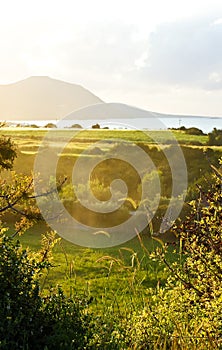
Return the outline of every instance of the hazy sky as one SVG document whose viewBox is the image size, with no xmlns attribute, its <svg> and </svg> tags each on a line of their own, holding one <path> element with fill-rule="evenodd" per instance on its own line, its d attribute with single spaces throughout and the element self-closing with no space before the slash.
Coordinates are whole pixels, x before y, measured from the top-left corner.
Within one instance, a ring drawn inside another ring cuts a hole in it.
<svg viewBox="0 0 222 350">
<path fill-rule="evenodd" d="M 107 102 L 121 102 L 159 112 L 222 116 L 222 0 L 188 0 L 184 1 L 176 0 L 127 0 L 103 0 L 23 1 L 0 1 L 0 83 L 4 84 L 14 82 L 32 75 L 44 75 L 82 85 Z"/>
</svg>

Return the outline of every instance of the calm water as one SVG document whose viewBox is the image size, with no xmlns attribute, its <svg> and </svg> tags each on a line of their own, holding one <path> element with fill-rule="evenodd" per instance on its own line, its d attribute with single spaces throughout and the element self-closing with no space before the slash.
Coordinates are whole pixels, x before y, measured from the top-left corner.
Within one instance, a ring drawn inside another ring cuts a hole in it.
<svg viewBox="0 0 222 350">
<path fill-rule="evenodd" d="M 181 126 L 190 127 L 196 127 L 207 133 L 213 130 L 213 128 L 222 129 L 222 118 L 218 117 L 212 118 L 204 117 L 185 117 L 177 118 L 162 118 L 158 120 L 156 119 L 149 119 L 142 118 L 134 119 L 124 119 L 102 120 L 64 120 L 57 122 L 56 120 L 34 121 L 23 121 L 19 123 L 31 124 L 35 124 L 39 126 L 44 126 L 48 123 L 52 123 L 56 124 L 60 127 L 65 127 L 70 126 L 74 124 L 80 124 L 84 128 L 91 128 L 91 126 L 97 123 L 102 127 L 106 127 L 107 126 L 111 129 L 119 128 L 120 129 L 165 129 L 174 127 L 177 128 Z"/>
<path fill-rule="evenodd" d="M 161 119 L 167 126 L 168 127 L 177 127 L 184 126 L 188 128 L 191 127 L 196 127 L 200 129 L 204 132 L 207 133 L 213 130 L 213 128 L 222 129 L 222 118 L 216 117 L 218 118 L 190 118 L 186 117 L 188 118 L 183 118 L 179 119 L 175 118 L 171 118 Z"/>
</svg>

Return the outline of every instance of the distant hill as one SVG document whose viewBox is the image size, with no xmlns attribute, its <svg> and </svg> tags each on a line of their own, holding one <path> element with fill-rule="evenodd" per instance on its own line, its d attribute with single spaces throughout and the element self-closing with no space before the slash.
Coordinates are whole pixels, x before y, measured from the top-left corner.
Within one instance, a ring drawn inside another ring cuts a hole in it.
<svg viewBox="0 0 222 350">
<path fill-rule="evenodd" d="M 100 103 L 92 105 L 74 111 L 66 116 L 65 120 L 69 122 L 70 126 L 74 121 L 83 122 L 84 127 L 90 127 L 90 123 L 96 123 L 103 128 L 106 127 L 117 128 L 116 120 L 118 120 L 118 127 L 123 128 L 135 128 L 156 129 L 156 130 L 174 127 L 181 121 L 187 125 L 186 120 L 189 126 L 189 119 L 199 127 L 197 128 L 204 126 L 206 120 L 212 119 L 212 124 L 214 118 L 212 117 L 185 115 L 167 114 L 155 112 L 120 103 Z M 59 127 L 63 127 L 65 125 L 63 120 L 59 123 Z M 85 120 L 89 123 L 84 124 Z"/>
<path fill-rule="evenodd" d="M 59 120 L 65 118 L 73 121 L 78 120 L 101 120 L 122 119 L 146 119 L 154 126 L 153 122 L 159 118 L 192 118 L 195 116 L 163 114 L 149 111 L 121 103 L 105 103 L 98 97 L 82 86 L 50 78 L 46 76 L 33 76 L 15 83 L 6 85 L 0 85 L 0 120 L 5 121 L 26 121 L 49 120 Z M 194 118 L 204 118 L 196 116 Z M 156 127 L 160 127 L 158 124 Z"/>
<path fill-rule="evenodd" d="M 0 120 L 41 120 L 58 119 L 64 117 L 68 114 L 77 109 L 103 102 L 102 100 L 81 86 L 43 76 L 34 76 L 12 84 L 4 85 L 0 85 Z"/>
<path fill-rule="evenodd" d="M 121 103 L 99 103 L 94 105 L 90 105 L 74 111 L 67 116 L 67 119 L 74 120 L 99 120 L 122 119 L 142 119 L 142 118 L 146 119 L 167 118 L 176 118 L 174 119 L 183 118 L 203 118 L 203 121 L 205 117 L 201 116 L 183 115 L 167 114 L 154 112 L 142 109 L 132 106 Z"/>
<path fill-rule="evenodd" d="M 126 119 L 149 118 L 153 118 L 160 117 L 158 118 L 168 117 L 172 115 L 163 114 L 149 111 L 145 110 L 132 106 L 120 103 L 100 103 L 98 104 L 89 106 L 76 110 L 69 114 L 67 118 L 71 120 L 86 120 L 90 119 L 95 120 L 99 120 L 122 119 Z"/>
</svg>

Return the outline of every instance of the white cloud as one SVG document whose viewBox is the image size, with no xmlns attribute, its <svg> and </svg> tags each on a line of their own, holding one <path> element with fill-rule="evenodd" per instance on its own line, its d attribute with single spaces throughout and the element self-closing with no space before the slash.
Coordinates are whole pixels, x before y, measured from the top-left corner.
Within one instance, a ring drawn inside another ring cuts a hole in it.
<svg viewBox="0 0 222 350">
<path fill-rule="evenodd" d="M 91 1 L 87 0 L 39 1 L 35 3 L 24 0 L 18 2 L 9 0 L 1 10 L 0 17 L 0 43 L 1 47 L 0 64 L 0 82 L 16 81 L 30 75 L 47 75 L 60 79 L 83 85 L 107 101 L 123 102 L 154 110 L 182 113 L 195 111 L 195 113 L 212 110 L 215 115 L 215 103 L 222 116 L 221 103 L 215 101 L 222 100 L 222 21 L 221 0 L 194 1 L 164 0 L 140 0 L 133 2 L 122 0 L 105 1 L 99 0 Z"/>
<path fill-rule="evenodd" d="M 209 80 L 215 83 L 221 83 L 222 81 L 222 73 L 217 72 L 213 72 L 209 74 Z"/>
<path fill-rule="evenodd" d="M 222 72 L 222 47 L 221 43 L 222 33 L 222 26 L 211 27 L 211 19 L 205 18 L 179 22 L 163 24 L 150 36 L 148 54 L 147 65 L 141 71 L 141 75 L 145 79 L 154 83 L 171 84 L 176 85 L 198 87 L 205 89 L 222 88 L 222 81 L 215 79 L 215 73 L 212 77 L 212 72 Z"/>
<path fill-rule="evenodd" d="M 221 25 L 222 23 L 222 18 L 218 18 L 212 22 L 211 25 Z"/>
</svg>

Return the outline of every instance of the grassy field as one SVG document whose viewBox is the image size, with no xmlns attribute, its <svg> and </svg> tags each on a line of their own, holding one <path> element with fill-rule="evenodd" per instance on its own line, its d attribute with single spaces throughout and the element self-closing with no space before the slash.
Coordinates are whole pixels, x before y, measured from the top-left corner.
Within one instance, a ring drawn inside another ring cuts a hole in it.
<svg viewBox="0 0 222 350">
<path fill-rule="evenodd" d="M 58 130 L 37 129 L 25 128 L 0 128 L 0 136 L 11 137 L 17 146 L 17 149 L 20 154 L 18 158 L 15 162 L 15 170 L 18 172 L 28 173 L 32 172 L 35 156 L 39 151 L 39 146 L 53 148 L 59 152 L 63 151 L 60 155 L 64 158 L 62 168 L 64 169 L 69 168 L 69 164 L 74 163 L 77 157 L 81 154 L 85 157 L 83 153 L 89 147 L 94 145 L 97 141 L 102 141 L 101 150 L 106 152 L 110 150 L 112 153 L 112 148 L 115 143 L 115 141 L 111 143 L 110 140 L 122 140 L 144 147 L 158 147 L 158 143 L 162 147 L 168 147 L 175 142 L 175 138 L 179 142 L 182 147 L 196 148 L 202 151 L 206 149 L 207 146 L 208 136 L 204 135 L 197 136 L 193 135 L 188 135 L 181 131 L 173 131 L 170 133 L 167 131 L 157 131 L 113 130 L 96 130 L 98 129 L 86 130 L 64 129 Z M 63 141 L 69 140 L 68 144 L 63 148 Z M 94 157 L 97 153 L 92 153 L 92 155 L 86 155 L 86 157 Z M 212 148 L 211 149 L 219 150 L 222 148 Z"/>
<path fill-rule="evenodd" d="M 47 293 L 50 288 L 57 285 L 62 286 L 67 295 L 72 295 L 84 296 L 92 299 L 91 307 L 101 311 L 109 306 L 115 309 L 127 310 L 126 306 L 130 301 L 132 309 L 137 307 L 145 302 L 144 298 L 146 289 L 156 287 L 157 284 L 164 285 L 167 275 L 162 265 L 153 262 L 144 251 L 140 243 L 139 239 L 136 237 L 120 246 L 103 249 L 93 249 L 81 247 L 73 244 L 63 239 L 54 247 L 52 264 L 53 266 L 42 278 L 41 286 L 43 293 Z M 43 224 L 34 227 L 18 238 L 22 243 L 23 247 L 28 247 L 35 252 L 40 248 L 41 234 L 46 232 L 46 226 Z M 148 236 L 143 236 L 143 241 L 148 251 L 151 252 L 159 244 Z M 168 254 L 169 262 L 174 260 L 173 254 Z M 140 301 L 138 298 L 138 287 L 142 292 Z"/>
<path fill-rule="evenodd" d="M 104 301 L 112 303 L 118 300 L 117 308 L 135 295 L 138 300 L 138 293 L 133 293 L 136 286 L 144 287 L 144 291 L 148 288 L 164 282 L 166 278 L 166 273 L 160 265 L 152 262 L 142 249 L 138 239 L 135 238 L 119 247 L 115 247 L 107 249 L 89 249 L 76 246 L 62 239 L 60 243 L 54 249 L 53 267 L 43 279 L 41 287 L 45 290 L 56 284 L 62 285 L 67 293 L 81 294 L 94 297 L 92 306 L 102 307 Z M 168 147 L 171 142 L 165 131 L 148 131 L 108 130 L 85 130 L 79 131 L 68 129 L 64 130 L 56 130 L 56 143 L 62 141 L 67 137 L 73 137 L 61 157 L 61 169 L 71 174 L 72 167 L 79 154 L 96 141 L 103 140 L 118 139 L 130 141 L 143 146 L 147 146 L 151 152 L 155 144 L 154 140 L 165 143 Z M 31 173 L 38 148 L 47 131 L 46 129 L 32 129 L 6 128 L 0 130 L 0 135 L 11 137 L 18 147 L 18 156 L 15 162 L 15 170 L 19 173 Z M 190 184 L 200 176 L 200 168 L 209 168 L 208 162 L 203 156 L 203 151 L 206 147 L 207 136 L 196 136 L 188 135 L 182 132 L 174 131 L 174 135 L 180 144 L 185 147 L 183 151 L 188 164 L 188 174 L 190 178 Z M 41 233 L 45 231 L 45 225 L 34 227 L 21 237 L 22 243 L 32 249 L 39 249 Z M 157 243 L 146 235 L 144 237 L 146 247 L 151 251 Z M 163 174 L 166 170 L 162 159 L 157 157 L 157 164 L 159 161 Z M 214 158 L 218 159 L 221 149 L 211 151 L 215 153 Z M 169 255 L 169 259 L 173 259 L 173 255 Z M 108 141 L 104 148 L 109 147 Z M 192 144 L 199 144 L 193 148 Z M 107 170 L 102 169 L 102 173 Z M 167 172 L 165 176 L 169 177 Z"/>
<path fill-rule="evenodd" d="M 176 138 L 179 143 L 185 144 L 189 144 L 193 142 L 198 142 L 203 145 L 207 144 L 208 136 L 206 135 L 202 135 L 198 136 L 194 135 L 189 135 L 181 131 L 167 131 L 161 130 L 157 131 L 147 130 L 107 130 L 101 129 L 83 130 L 67 129 L 49 130 L 42 128 L 43 129 L 21 128 L 2 128 L 0 131 L 0 135 L 4 135 L 13 138 L 18 144 L 25 143 L 34 143 L 38 144 L 48 132 L 56 136 L 57 140 L 62 139 L 73 135 L 73 142 L 87 142 L 91 143 L 103 139 L 119 139 L 136 142 L 142 142 L 152 144 L 157 140 L 165 142 L 172 139 L 171 134 Z"/>
<path fill-rule="evenodd" d="M 191 136 L 175 130 L 174 134 L 180 145 L 185 159 L 186 167 L 182 169 L 177 166 L 179 176 L 174 178 L 170 168 L 168 155 L 175 154 L 175 142 L 165 131 L 152 131 L 147 135 L 144 131 L 102 130 L 57 130 L 44 139 L 43 148 L 38 148 L 46 135 L 47 129 L 15 129 L 0 129 L 0 134 L 11 138 L 17 146 L 17 157 L 14 164 L 15 173 L 32 175 L 36 157 L 43 154 L 43 169 L 52 160 L 43 153 L 48 149 L 58 157 L 56 165 L 57 172 L 50 176 L 48 184 L 54 189 L 57 180 L 61 177 L 67 176 L 67 180 L 61 188 L 59 201 L 63 203 L 66 210 L 79 222 L 94 228 L 103 227 L 112 227 L 119 224 L 110 216 L 106 226 L 102 226 L 102 218 L 92 217 L 79 204 L 76 188 L 72 182 L 73 167 L 79 156 L 90 147 L 91 152 L 85 156 L 84 165 L 96 159 L 98 163 L 87 183 L 83 184 L 80 177 L 80 195 L 84 196 L 90 188 L 96 197 L 102 201 L 110 199 L 110 183 L 117 178 L 122 180 L 129 190 L 128 195 L 117 216 L 120 221 L 135 214 L 131 209 L 140 202 L 141 187 L 148 183 L 149 192 L 144 201 L 147 216 L 156 200 L 155 193 L 157 175 L 160 182 L 160 202 L 151 223 L 137 236 L 121 245 L 109 248 L 95 249 L 79 246 L 60 238 L 54 248 L 50 268 L 40 276 L 40 296 L 48 296 L 52 290 L 57 291 L 57 286 L 61 286 L 67 296 L 75 297 L 82 303 L 88 302 L 83 314 L 93 318 L 92 328 L 95 337 L 92 349 L 184 349 L 216 349 L 221 344 L 213 332 L 217 329 L 221 314 L 220 306 L 213 295 L 211 305 L 206 310 L 195 283 L 201 283 L 203 276 L 202 267 L 193 263 L 194 289 L 190 281 L 191 274 L 182 268 L 184 262 L 189 262 L 183 252 L 184 239 L 176 239 L 171 229 L 160 235 L 159 229 L 172 196 L 172 184 L 176 179 L 180 184 L 182 172 L 186 170 L 188 177 L 188 188 L 186 200 L 198 199 L 198 210 L 188 222 L 189 226 L 185 231 L 191 238 L 190 248 L 199 247 L 189 234 L 196 229 L 196 224 L 205 225 L 204 220 L 196 220 L 193 226 L 193 219 L 199 211 L 200 201 L 197 195 L 197 182 L 203 192 L 208 190 L 212 180 L 212 165 L 218 166 L 218 160 L 222 155 L 222 147 L 208 147 L 208 136 Z M 118 143 L 117 139 L 126 140 L 142 148 L 155 165 L 155 170 L 151 171 L 147 165 L 146 158 L 142 164 L 142 175 L 140 179 L 136 171 L 122 162 L 118 163 L 118 152 L 129 153 L 128 144 Z M 14 237 L 20 240 L 24 248 L 39 252 L 43 235 L 50 230 L 45 223 L 41 222 L 30 228 L 23 235 Z M 15 231 L 14 225 L 16 218 L 14 214 L 7 212 L 1 219 L 4 227 L 9 226 L 8 234 L 12 235 Z M 13 174 L 2 170 L 3 186 L 13 180 Z M 189 203 L 185 203 L 180 215 L 182 220 L 190 210 Z M 161 249 L 157 250 L 155 258 L 150 255 L 158 247 L 163 247 L 163 240 L 167 245 L 166 256 Z M 220 229 L 220 223 L 210 211 L 209 217 L 218 222 L 211 230 Z M 51 215 L 50 200 L 53 208 L 53 196 L 51 192 L 46 205 Z M 60 147 L 68 137 L 70 141 L 62 153 Z M 95 147 L 94 142 L 105 140 L 102 144 Z M 194 274 L 198 266 L 200 272 L 197 279 Z M 215 291 L 215 275 L 213 274 L 212 285 Z M 103 154 L 108 155 L 108 162 L 102 158 Z M 178 154 L 172 159 L 178 164 Z M 78 235 L 83 234 L 83 229 L 78 229 Z M 21 192 L 24 197 L 26 203 L 27 193 Z M 28 202 L 28 214 L 30 209 L 30 196 Z M 76 218 L 78 207 L 81 215 Z M 175 234 L 184 229 L 182 225 Z M 108 220 L 108 213 L 102 217 Z M 192 260 L 196 262 L 197 253 Z M 209 324 L 213 330 L 209 333 Z M 203 310 L 207 314 L 203 318 Z M 35 200 L 31 199 L 35 207 Z M 86 172 L 86 167 L 81 171 Z M 86 217 L 90 222 L 85 222 Z M 42 260 L 42 255 L 37 256 Z M 111 139 L 117 140 L 111 143 Z M 205 288 L 205 282 L 201 287 Z M 119 230 L 118 234 L 124 233 Z"/>
</svg>

